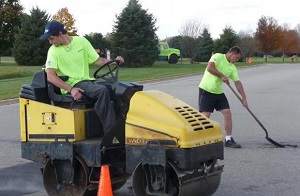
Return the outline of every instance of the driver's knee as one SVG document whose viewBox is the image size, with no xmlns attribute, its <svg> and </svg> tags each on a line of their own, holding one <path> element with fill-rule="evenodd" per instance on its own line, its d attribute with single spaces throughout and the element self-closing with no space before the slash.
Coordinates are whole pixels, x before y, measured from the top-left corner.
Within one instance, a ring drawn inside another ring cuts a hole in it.
<svg viewBox="0 0 300 196">
<path fill-rule="evenodd" d="M 109 98 L 110 97 L 110 93 L 108 88 L 106 86 L 102 85 L 97 85 L 97 89 L 96 87 L 95 92 L 97 98 L 105 97 Z"/>
</svg>

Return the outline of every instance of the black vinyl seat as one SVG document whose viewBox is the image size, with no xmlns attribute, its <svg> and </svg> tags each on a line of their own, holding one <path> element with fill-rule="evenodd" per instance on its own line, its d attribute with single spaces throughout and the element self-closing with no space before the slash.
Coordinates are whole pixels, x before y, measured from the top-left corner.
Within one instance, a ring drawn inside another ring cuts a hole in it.
<svg viewBox="0 0 300 196">
<path fill-rule="evenodd" d="M 20 97 L 41 102 L 58 106 L 67 107 L 78 105 L 84 105 L 88 108 L 93 106 L 96 100 L 91 99 L 85 96 L 84 95 L 82 100 L 75 101 L 72 96 L 73 95 L 67 94 L 62 94 L 61 89 L 56 86 L 47 80 L 47 74 L 44 69 L 40 71 L 36 72 L 33 76 L 31 84 L 23 84 L 20 91 L 19 95 Z M 112 98 L 114 102 L 123 102 L 118 107 L 124 104 L 129 105 L 130 100 L 134 93 L 138 91 L 143 91 L 143 85 L 135 83 L 129 82 L 117 82 L 111 85 L 103 83 L 102 84 L 106 86 L 109 90 L 111 94 Z M 69 76 L 59 76 L 63 81 L 67 81 Z"/>
<path fill-rule="evenodd" d="M 48 95 L 48 85 L 45 71 L 43 70 L 42 69 L 41 71 L 34 73 L 31 84 L 23 84 L 19 93 L 19 95 L 20 97 L 36 101 L 42 102 L 48 104 L 52 103 L 51 102 Z"/>
<path fill-rule="evenodd" d="M 20 91 L 19 95 L 20 97 L 41 102 L 48 104 L 50 104 L 67 108 L 88 108 L 93 107 L 94 102 L 95 101 L 86 97 L 85 97 L 81 100 L 75 101 L 72 96 L 73 95 L 67 94 L 62 94 L 60 88 L 57 87 L 51 83 L 47 81 L 47 73 L 44 71 L 46 70 L 42 70 L 35 73 L 34 73 L 31 84 L 23 84 Z M 60 76 L 61 79 L 65 81 L 68 79 L 68 76 Z"/>
<path fill-rule="evenodd" d="M 73 95 L 67 94 L 63 95 L 61 92 L 61 89 L 56 86 L 50 82 L 48 80 L 48 94 L 51 101 L 53 105 L 59 105 L 68 103 L 72 103 L 74 100 L 72 96 Z M 68 79 L 67 75 L 62 77 L 60 77 L 63 81 L 67 81 Z"/>
<path fill-rule="evenodd" d="M 74 99 L 71 94 L 67 93 L 68 94 L 63 94 L 61 93 L 61 89 L 50 82 L 48 80 L 48 94 L 52 104 L 57 106 L 75 108 L 92 108 L 96 100 L 83 96 L 82 99 L 78 100 L 74 100 Z M 68 80 L 68 76 L 59 76 L 63 81 L 67 81 Z"/>
</svg>

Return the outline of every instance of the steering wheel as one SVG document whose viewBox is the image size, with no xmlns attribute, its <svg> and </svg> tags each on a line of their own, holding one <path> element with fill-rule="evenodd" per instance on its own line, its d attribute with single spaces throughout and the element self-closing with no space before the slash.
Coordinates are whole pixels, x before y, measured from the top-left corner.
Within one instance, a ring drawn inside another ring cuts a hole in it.
<svg viewBox="0 0 300 196">
<path fill-rule="evenodd" d="M 109 61 L 104 64 L 95 71 L 93 75 L 95 79 L 111 80 L 112 78 L 115 82 L 118 78 L 118 69 L 120 62 L 119 60 L 112 60 L 110 61 Z M 106 67 L 106 72 L 100 75 L 98 74 L 100 71 L 105 69 Z"/>
</svg>

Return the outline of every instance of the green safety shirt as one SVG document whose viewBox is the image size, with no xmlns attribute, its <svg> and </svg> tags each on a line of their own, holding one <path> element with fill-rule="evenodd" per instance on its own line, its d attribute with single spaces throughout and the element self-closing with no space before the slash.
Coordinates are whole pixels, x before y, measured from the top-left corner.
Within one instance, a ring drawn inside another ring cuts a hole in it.
<svg viewBox="0 0 300 196">
<path fill-rule="evenodd" d="M 213 62 L 214 63 L 217 70 L 227 77 L 233 80 L 234 81 L 238 81 L 239 79 L 237 69 L 235 65 L 228 61 L 225 54 L 217 53 L 210 58 L 209 62 Z M 204 90 L 214 94 L 221 94 L 223 93 L 222 86 L 223 82 L 222 79 L 214 75 L 207 71 L 207 69 L 206 69 L 199 85 L 200 88 L 204 89 Z"/>
<path fill-rule="evenodd" d="M 57 75 L 60 76 L 69 76 L 68 81 L 66 83 L 73 86 L 80 81 L 85 80 L 92 80 L 95 78 L 91 78 L 89 72 L 89 65 L 95 62 L 99 57 L 98 53 L 95 50 L 87 39 L 83 37 L 76 36 L 72 36 L 72 42 L 68 45 L 61 45 L 57 47 L 53 45 L 49 48 L 47 56 L 46 66 L 46 70 L 50 68 L 56 69 Z M 62 89 L 62 93 L 66 93 L 66 91 Z"/>
</svg>

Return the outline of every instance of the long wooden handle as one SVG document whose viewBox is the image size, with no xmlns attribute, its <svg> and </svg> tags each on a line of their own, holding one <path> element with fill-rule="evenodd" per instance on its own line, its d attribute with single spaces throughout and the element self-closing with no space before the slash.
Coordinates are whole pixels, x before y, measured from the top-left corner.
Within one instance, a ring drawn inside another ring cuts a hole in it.
<svg viewBox="0 0 300 196">
<path fill-rule="evenodd" d="M 252 116 L 263 129 L 264 130 L 266 134 L 266 138 L 268 138 L 268 132 L 266 128 L 264 126 L 260 121 L 254 114 L 247 105 L 246 107 L 245 105 L 245 107 Z M 228 86 L 240 101 L 243 105 L 243 102 L 241 97 L 240 97 L 238 93 L 234 90 L 230 84 L 231 83 L 227 83 Z"/>
</svg>

